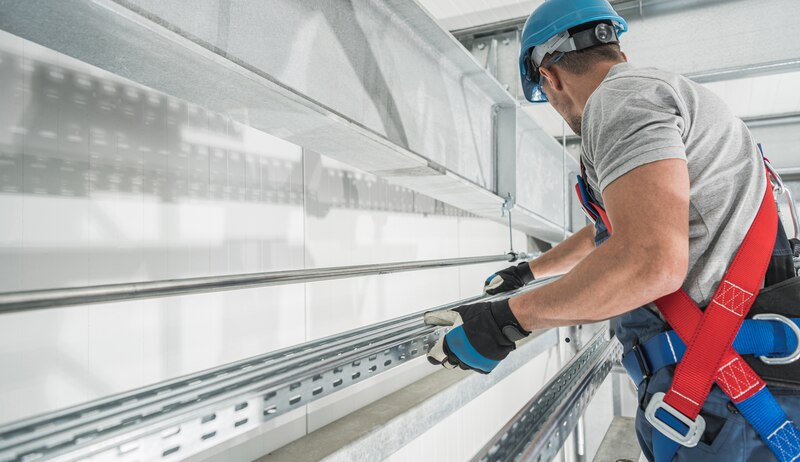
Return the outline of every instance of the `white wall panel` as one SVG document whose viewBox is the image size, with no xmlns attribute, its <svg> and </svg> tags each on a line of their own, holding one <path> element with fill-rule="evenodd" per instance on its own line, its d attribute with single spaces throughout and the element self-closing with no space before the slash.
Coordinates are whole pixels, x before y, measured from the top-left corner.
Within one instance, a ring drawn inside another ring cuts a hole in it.
<svg viewBox="0 0 800 462">
<path fill-rule="evenodd" d="M 465 216 L 458 220 L 459 232 L 458 244 L 460 256 L 471 256 L 501 254 L 509 251 L 508 228 L 499 224 L 478 218 Z M 460 297 L 464 298 L 480 294 L 487 277 L 497 271 L 511 265 L 513 263 L 498 262 L 486 264 L 465 266 L 459 268 L 460 292 Z M 515 251 L 528 251 L 525 233 L 514 230 L 513 234 L 514 246 Z"/>
<path fill-rule="evenodd" d="M 5 315 L 0 324 L 0 413 L 0 423 L 85 401 L 98 394 L 102 394 L 105 387 L 89 374 L 89 352 L 87 348 L 88 326 L 87 308 L 69 308 L 61 310 Z"/>
<path fill-rule="evenodd" d="M 439 202 L 395 187 L 373 176 L 352 169 L 341 163 L 307 152 L 305 158 L 306 192 L 306 266 L 313 267 L 365 264 L 383 262 L 451 258 L 458 255 L 458 221 L 453 215 L 456 211 Z M 432 270 L 311 283 L 307 285 L 308 337 L 313 339 L 421 310 L 459 298 L 458 268 Z"/>
</svg>

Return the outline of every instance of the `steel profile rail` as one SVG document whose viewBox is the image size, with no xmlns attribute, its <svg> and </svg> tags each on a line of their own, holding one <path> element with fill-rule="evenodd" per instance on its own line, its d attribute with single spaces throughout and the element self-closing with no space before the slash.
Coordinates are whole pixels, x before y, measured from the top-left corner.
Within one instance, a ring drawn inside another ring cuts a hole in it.
<svg viewBox="0 0 800 462">
<path fill-rule="evenodd" d="M 473 458 L 472 462 L 521 461 L 547 462 L 556 455 L 584 412 L 594 394 L 619 359 L 622 351 L 622 345 L 614 338 L 608 339 L 608 330 L 602 330 L 595 335 L 582 350 L 521 409 Z"/>
<path fill-rule="evenodd" d="M 503 261 L 512 262 L 527 255 L 520 253 L 508 253 L 499 255 L 416 261 L 279 271 L 139 282 L 28 291 L 0 293 L 0 314 L 70 306 L 202 293 L 278 285 L 309 282 L 428 269 L 470 265 Z"/>
<path fill-rule="evenodd" d="M 57 460 L 167 460 L 184 458 L 254 429 L 264 422 L 422 355 L 433 345 L 444 329 L 423 324 L 423 311 L 325 338 L 84 404 L 16 422 L 0 427 L 0 461 Z M 532 290 L 556 278 L 537 281 L 516 292 L 493 296 L 478 296 L 434 308 L 440 310 L 480 300 L 497 300 Z"/>
</svg>

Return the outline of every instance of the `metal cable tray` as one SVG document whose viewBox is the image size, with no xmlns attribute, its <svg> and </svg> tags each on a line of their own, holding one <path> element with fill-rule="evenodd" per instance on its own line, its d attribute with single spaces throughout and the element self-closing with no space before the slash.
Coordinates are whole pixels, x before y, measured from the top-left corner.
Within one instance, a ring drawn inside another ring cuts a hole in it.
<svg viewBox="0 0 800 462">
<path fill-rule="evenodd" d="M 608 330 L 601 330 L 587 344 L 557 375 L 553 378 L 472 458 L 472 462 L 523 461 L 548 462 L 556 455 L 584 412 L 594 394 L 621 356 L 622 346 L 615 338 L 608 339 Z"/>
<path fill-rule="evenodd" d="M 443 329 L 424 325 L 421 315 L 427 310 L 303 344 L 51 413 L 0 426 L 0 461 L 61 460 L 167 460 L 184 458 L 248 431 L 268 420 L 421 355 L 437 340 Z M 517 292 L 489 297 L 474 297 L 433 308 L 439 310 L 481 300 L 497 300 L 534 289 L 556 278 L 539 280 Z"/>
</svg>

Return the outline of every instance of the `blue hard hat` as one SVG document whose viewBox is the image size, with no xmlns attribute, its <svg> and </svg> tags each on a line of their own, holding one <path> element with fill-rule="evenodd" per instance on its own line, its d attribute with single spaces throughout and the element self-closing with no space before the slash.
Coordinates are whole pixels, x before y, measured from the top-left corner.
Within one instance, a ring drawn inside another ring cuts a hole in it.
<svg viewBox="0 0 800 462">
<path fill-rule="evenodd" d="M 520 56 L 519 60 L 521 81 L 526 99 L 532 102 L 546 102 L 547 98 L 541 89 L 538 68 L 541 62 L 536 62 L 536 57 L 540 59 L 548 53 L 555 51 L 567 52 L 579 50 L 606 43 L 618 43 L 618 36 L 627 30 L 627 23 L 612 7 L 607 0 L 545 0 L 543 4 L 536 8 L 529 17 L 522 30 Z M 570 34 L 569 30 L 590 23 L 597 23 L 597 30 L 583 31 L 581 38 Z M 531 55 L 535 47 L 541 47 L 536 56 Z"/>
</svg>

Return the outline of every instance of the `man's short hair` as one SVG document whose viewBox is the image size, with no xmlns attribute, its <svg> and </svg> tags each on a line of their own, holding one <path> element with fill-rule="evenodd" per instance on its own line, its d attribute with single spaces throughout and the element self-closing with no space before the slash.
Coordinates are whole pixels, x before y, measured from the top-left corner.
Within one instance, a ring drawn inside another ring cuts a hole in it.
<svg viewBox="0 0 800 462">
<path fill-rule="evenodd" d="M 571 73 L 578 75 L 586 73 L 596 64 L 600 62 L 608 61 L 616 63 L 625 61 L 618 44 L 608 44 L 600 45 L 578 51 L 566 52 L 562 58 L 557 61 L 554 65 Z M 549 67 L 551 62 L 560 52 L 557 51 L 546 55 L 542 62 L 544 67 Z"/>
</svg>

